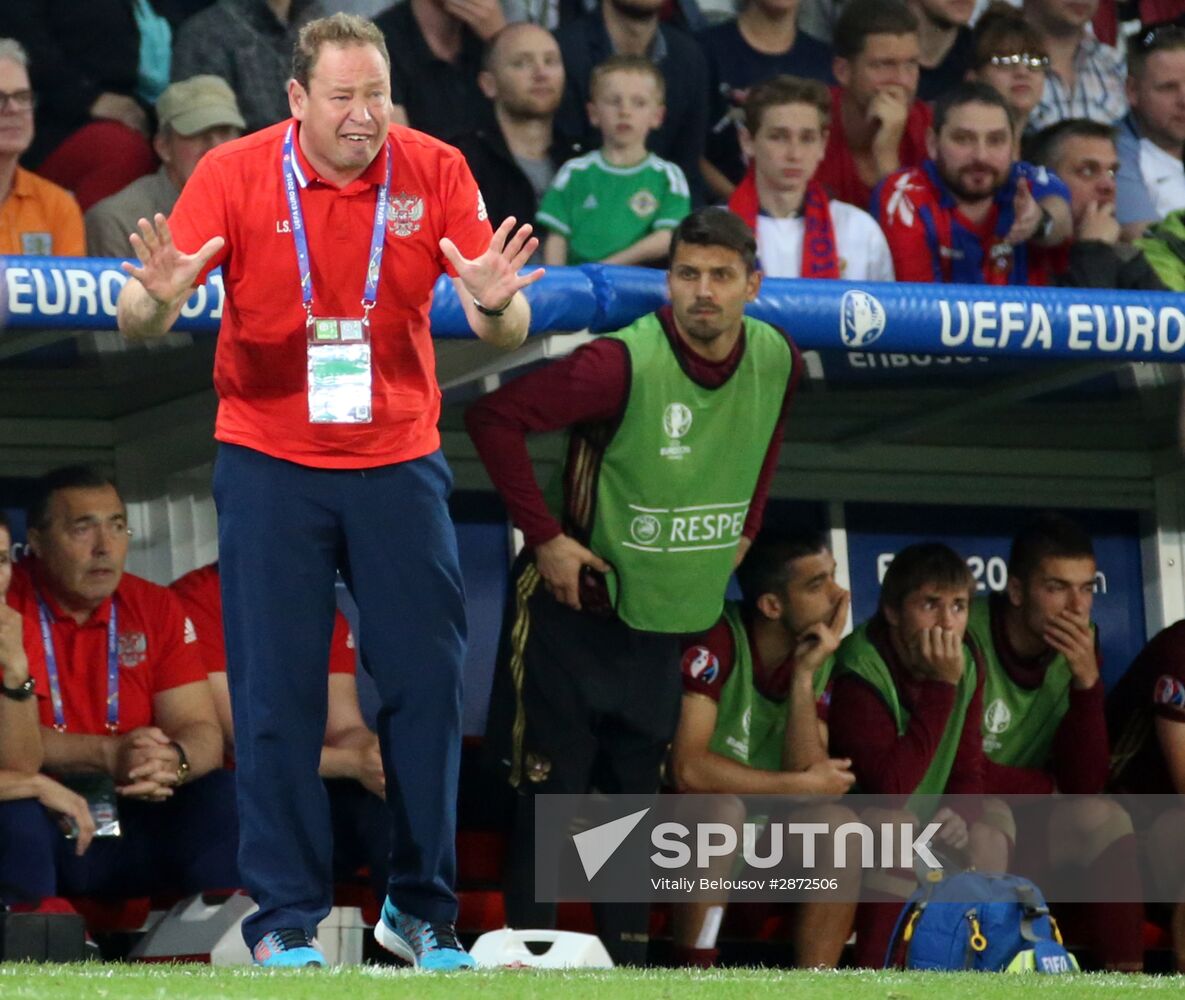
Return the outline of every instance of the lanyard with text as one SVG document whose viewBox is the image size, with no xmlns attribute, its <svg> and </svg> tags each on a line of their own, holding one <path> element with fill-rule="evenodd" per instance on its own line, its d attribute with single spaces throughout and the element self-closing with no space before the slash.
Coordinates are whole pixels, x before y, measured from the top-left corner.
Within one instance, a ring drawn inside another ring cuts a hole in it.
<svg viewBox="0 0 1185 1000">
<path fill-rule="evenodd" d="M 376 302 L 384 249 L 393 154 L 389 141 L 386 148 L 386 173 L 377 195 L 362 303 L 362 318 L 320 317 L 313 313 L 313 287 L 307 233 L 303 217 L 295 163 L 294 126 L 290 124 L 283 143 L 282 171 L 300 277 L 302 301 L 306 313 L 309 420 L 313 423 L 369 423 L 372 417 L 371 358 L 369 315 Z"/>
<path fill-rule="evenodd" d="M 54 721 L 54 729 L 63 733 L 67 728 L 62 699 L 59 673 L 51 626 L 51 612 L 41 595 L 37 594 L 40 628 L 46 663 Z M 114 597 L 111 604 L 107 632 L 107 729 L 112 734 L 117 733 L 119 714 L 119 677 L 117 612 Z"/>
</svg>

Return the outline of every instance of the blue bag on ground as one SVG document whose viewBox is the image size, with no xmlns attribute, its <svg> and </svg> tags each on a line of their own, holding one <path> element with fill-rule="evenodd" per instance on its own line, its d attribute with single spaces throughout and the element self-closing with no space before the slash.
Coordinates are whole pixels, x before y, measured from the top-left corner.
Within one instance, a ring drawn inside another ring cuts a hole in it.
<svg viewBox="0 0 1185 1000">
<path fill-rule="evenodd" d="M 1021 876 L 968 871 L 922 885 L 906 903 L 895 928 L 886 957 L 885 967 L 909 969 L 1030 972 L 1053 974 L 1078 971 L 1078 963 L 1062 944 L 1061 936 L 1038 886 Z"/>
</svg>

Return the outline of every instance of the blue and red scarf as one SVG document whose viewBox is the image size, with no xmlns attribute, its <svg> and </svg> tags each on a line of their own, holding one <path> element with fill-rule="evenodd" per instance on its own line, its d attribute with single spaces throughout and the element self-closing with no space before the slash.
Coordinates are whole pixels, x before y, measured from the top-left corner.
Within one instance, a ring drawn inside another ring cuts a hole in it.
<svg viewBox="0 0 1185 1000">
<path fill-rule="evenodd" d="M 800 276 L 804 278 L 840 279 L 839 258 L 829 206 L 831 202 L 821 184 L 813 180 L 807 184 L 802 207 L 804 226 L 803 250 Z M 742 218 L 756 234 L 760 207 L 754 170 L 751 165 L 745 176 L 735 190 L 728 204 L 729 209 Z"/>
</svg>

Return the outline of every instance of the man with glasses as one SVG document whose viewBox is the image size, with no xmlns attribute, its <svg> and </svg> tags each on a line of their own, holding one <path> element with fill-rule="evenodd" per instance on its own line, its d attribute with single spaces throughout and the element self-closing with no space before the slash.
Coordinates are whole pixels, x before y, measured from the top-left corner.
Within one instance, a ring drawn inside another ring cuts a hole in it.
<svg viewBox="0 0 1185 1000">
<path fill-rule="evenodd" d="M 6 602 L 22 614 L 30 660 L 28 673 L 38 702 L 44 770 L 85 796 L 101 829 L 82 857 L 53 815 L 41 809 L 31 827 L 28 814 L 0 813 L 0 854 L 19 848 L 22 864 L 0 866 L 15 889 L 26 898 L 79 894 L 123 897 L 168 891 L 190 893 L 239 885 L 235 856 L 238 836 L 231 774 L 222 769 L 223 742 L 205 669 L 197 654 L 197 634 L 170 591 L 123 571 L 130 540 L 126 507 L 113 482 L 85 466 L 52 471 L 40 481 L 28 513 L 28 556 L 15 569 Z"/>
<path fill-rule="evenodd" d="M 1162 220 L 1172 212 L 1185 207 L 1185 168 L 1181 159 L 1185 153 L 1185 30 L 1175 25 L 1163 25 L 1136 36 L 1129 40 L 1126 91 L 1131 111 L 1119 124 L 1117 142 L 1121 168 L 1118 180 L 1116 215 L 1128 240 L 1140 236 L 1148 226 Z"/>
<path fill-rule="evenodd" d="M 17 162 L 32 144 L 34 133 L 33 111 L 35 102 L 27 67 L 28 60 L 24 49 L 14 39 L 0 38 L 0 255 L 37 255 L 80 256 L 86 253 L 83 220 L 80 208 L 69 192 L 20 167 Z"/>
<path fill-rule="evenodd" d="M 1030 161 L 1053 171 L 1070 190 L 1074 241 L 1055 267 L 1057 283 L 1068 286 L 1144 290 L 1164 290 L 1163 284 L 1141 250 L 1120 240 L 1121 228 L 1116 216 L 1116 190 L 1124 171 L 1116 148 L 1115 127 L 1084 119 L 1071 119 L 1046 128 L 1034 138 L 1030 146 Z"/>
<path fill-rule="evenodd" d="M 1023 0 L 1024 17 L 1039 31 L 1049 61 L 1041 99 L 1028 121 L 1028 131 L 1034 132 L 1055 122 L 1073 117 L 1090 119 L 1112 125 L 1128 111 L 1125 90 L 1126 73 L 1123 56 L 1114 48 L 1100 42 L 1087 30 L 1097 11 L 1100 0 Z"/>
</svg>

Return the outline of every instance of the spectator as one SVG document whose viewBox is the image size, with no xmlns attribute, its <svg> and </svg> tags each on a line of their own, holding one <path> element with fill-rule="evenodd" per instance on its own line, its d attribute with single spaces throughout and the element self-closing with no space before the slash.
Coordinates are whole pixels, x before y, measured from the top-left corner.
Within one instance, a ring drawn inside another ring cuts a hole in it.
<svg viewBox="0 0 1185 1000">
<path fill-rule="evenodd" d="M 842 641 L 837 653 L 832 701 L 829 711 L 832 756 L 850 758 L 860 792 L 907 796 L 947 794 L 979 795 L 983 789 L 983 749 L 978 724 L 983 708 L 983 667 L 979 651 L 965 640 L 968 610 L 975 583 L 961 556 L 939 543 L 917 543 L 897 553 L 884 577 L 877 614 Z M 856 965 L 880 968 L 899 909 L 906 882 L 894 889 L 869 875 L 866 895 L 874 898 L 857 909 Z M 994 862 L 1000 852 L 999 836 L 989 835 L 976 815 L 962 816 L 944 807 L 931 817 L 943 823 L 938 844 L 988 870 L 1000 870 Z M 900 872 L 901 877 L 912 881 L 912 873 Z"/>
<path fill-rule="evenodd" d="M 1110 787 L 1116 792 L 1134 796 L 1185 795 L 1185 621 L 1178 621 L 1158 633 L 1142 650 L 1112 690 L 1107 702 L 1107 720 L 1111 738 Z M 1179 846 L 1180 812 L 1158 817 L 1156 808 L 1146 810 L 1162 823 L 1140 823 L 1141 834 L 1150 827 L 1149 835 L 1142 837 L 1141 849 L 1148 871 L 1152 871 L 1159 886 L 1180 887 L 1185 881 Z M 1185 972 L 1185 903 L 1177 902 L 1171 906 L 1170 928 L 1177 972 Z M 1150 916 L 1156 916 L 1160 907 L 1150 907 Z M 1136 798 L 1133 803 L 1138 810 L 1142 798 Z"/>
<path fill-rule="evenodd" d="M 796 28 L 797 0 L 746 0 L 737 17 L 707 29 L 698 37 L 708 63 L 710 124 L 703 166 L 704 177 L 712 194 L 725 200 L 745 173 L 738 134 L 743 115 L 742 108 L 751 86 L 780 75 L 792 75 L 829 84 L 833 82 L 830 48 Z"/>
<path fill-rule="evenodd" d="M 1054 251 L 1054 273 L 1058 283 L 1067 286 L 1143 290 L 1164 290 L 1164 285 L 1140 248 L 1120 242 L 1121 229 L 1116 217 L 1116 177 L 1123 171 L 1117 153 L 1114 127 L 1084 119 L 1072 119 L 1048 127 L 1034 137 L 1030 149 L 1033 165 L 1046 167 L 1064 181 L 1070 192 L 1074 239 L 1067 254 Z"/>
<path fill-rule="evenodd" d="M 1135 244 L 1142 252 L 1152 266 L 1164 287 L 1172 291 L 1185 291 L 1185 209 L 1170 214 L 1164 220 L 1148 228 Z"/>
<path fill-rule="evenodd" d="M 975 6 L 975 0 L 907 0 L 917 18 L 919 26 L 919 78 L 917 96 L 923 101 L 932 102 L 964 78 L 973 53 L 973 36 L 969 26 Z"/>
<path fill-rule="evenodd" d="M 23 48 L 13 39 L 0 38 L 0 254 L 80 256 L 86 253 L 82 215 L 77 203 L 67 191 L 19 166 L 18 161 L 33 141 L 35 96 L 27 70 L 27 59 Z"/>
<path fill-rule="evenodd" d="M 920 167 L 904 170 L 888 178 L 876 192 L 875 214 L 888 240 L 898 280 L 947 283 L 1038 285 L 1050 284 L 1051 267 L 1044 254 L 1033 252 L 1035 247 L 1059 247 L 1071 235 L 1070 195 L 1065 185 L 1046 170 L 1012 159 L 1013 128 L 1007 105 L 997 91 L 985 84 L 966 82 L 952 90 L 936 103 L 934 122 L 927 139 L 930 156 Z"/>
<path fill-rule="evenodd" d="M 653 62 L 664 76 L 666 103 L 661 125 L 649 136 L 648 148 L 658 156 L 677 164 L 688 180 L 694 204 L 703 201 L 700 166 L 708 124 L 707 66 L 702 51 L 686 32 L 658 20 L 665 0 L 601 0 L 599 9 L 561 28 L 557 33 L 566 71 L 565 95 L 556 120 L 561 132 L 579 141 L 586 150 L 600 147 L 602 139 L 588 117 L 593 69 L 612 55 L 642 56 Z"/>
<path fill-rule="evenodd" d="M 826 87 L 817 82 L 782 76 L 758 85 L 751 90 L 745 106 L 746 122 L 742 137 L 745 154 L 752 166 L 728 205 L 755 230 L 763 273 L 772 277 L 837 278 L 860 281 L 893 281 L 894 275 L 889 247 L 877 223 L 866 212 L 844 202 L 831 200 L 814 176 L 826 144 L 832 104 Z"/>
<path fill-rule="evenodd" d="M 168 215 L 201 156 L 210 149 L 240 135 L 245 125 L 233 92 L 221 77 L 199 76 L 171 84 L 160 97 L 156 107 L 158 126 L 153 146 L 162 164 L 156 173 L 139 179 L 121 191 L 93 205 L 85 214 L 88 253 L 96 257 L 127 257 L 130 251 L 129 234 L 135 231 L 139 218 L 152 218 L 157 212 Z"/>
<path fill-rule="evenodd" d="M 612 56 L 592 71 L 589 117 L 605 139 L 601 149 L 565 163 L 539 205 L 537 223 L 549 231 L 544 246 L 544 261 L 550 265 L 578 264 L 595 261 L 621 265 L 653 263 L 667 257 L 672 231 L 690 210 L 687 181 L 679 167 L 646 151 L 647 136 L 662 120 L 664 105 L 664 81 L 661 72 L 646 58 L 634 56 Z"/>
<path fill-rule="evenodd" d="M 403 105 L 396 120 L 445 140 L 473 129 L 487 121 L 488 103 L 476 80 L 482 68 L 483 47 L 507 24 L 498 0 L 474 0 L 455 4 L 442 0 L 404 0 L 377 17 L 374 22 L 385 35 L 391 58 L 392 102 Z"/>
<path fill-rule="evenodd" d="M 777 539 L 759 538 L 738 570 L 744 601 L 726 603 L 723 616 L 709 631 L 686 642 L 682 660 L 683 698 L 678 728 L 672 746 L 671 770 L 679 792 L 720 795 L 841 795 L 853 785 L 850 761 L 828 759 L 826 716 L 834 654 L 848 618 L 849 594 L 835 582 L 836 563 L 820 536 L 804 533 Z M 793 938 L 794 963 L 801 967 L 836 967 L 851 928 L 855 904 L 812 901 L 801 904 Z M 673 907 L 673 935 L 678 965 L 711 966 L 716 958 L 715 940 L 726 903 L 695 901 Z M 837 826 L 845 819 L 831 816 Z"/>
<path fill-rule="evenodd" d="M 802 366 L 797 350 L 781 331 L 742 315 L 759 288 L 755 240 L 741 220 L 723 209 L 707 208 L 688 216 L 674 232 L 668 281 L 672 302 L 615 335 L 597 338 L 564 360 L 523 376 L 475 403 L 465 422 L 485 467 L 529 546 L 516 564 L 487 726 L 487 750 L 517 794 L 517 814 L 506 878 L 507 917 L 512 926 L 545 926 L 556 918 L 554 906 L 534 901 L 534 795 L 587 792 L 596 774 L 604 792 L 652 794 L 680 711 L 679 636 L 709 628 L 720 616 L 727 579 L 759 528 L 781 441 L 781 424 Z M 560 518 L 550 512 L 535 481 L 526 442 L 527 433 L 571 428 Z M 646 960 L 646 911 L 617 905 L 603 912 L 602 936 L 613 960 L 639 964 Z M 673 508 L 732 511 L 711 544 L 669 545 L 673 533 L 684 536 L 688 521 Z M 641 497 L 657 516 L 636 514 L 629 507 Z M 646 546 L 630 543 L 630 523 Z"/>
<path fill-rule="evenodd" d="M 1015 160 L 1021 158 L 1021 140 L 1031 114 L 1041 98 L 1044 84 L 1044 71 L 1050 65 L 1041 35 L 1026 21 L 1022 13 L 1005 0 L 996 0 L 975 25 L 968 78 L 994 87 L 1005 100 L 1012 118 L 1015 137 L 1013 155 Z"/>
<path fill-rule="evenodd" d="M 919 68 L 918 18 L 899 0 L 852 0 L 846 6 L 835 31 L 833 72 L 839 84 L 832 92 L 831 124 L 824 158 L 816 176 L 832 197 L 860 207 L 869 206 L 874 186 L 899 168 L 917 166 L 926 155 L 926 131 L 931 119 L 929 107 L 916 99 Z"/>
<path fill-rule="evenodd" d="M 463 152 L 481 191 L 492 223 L 497 226 L 510 215 L 521 222 L 533 222 L 541 198 L 563 162 L 581 153 L 581 149 L 558 134 L 554 126 L 554 117 L 563 93 L 564 77 L 562 58 L 553 36 L 541 27 L 517 22 L 500 31 L 487 46 L 478 84 L 493 104 L 493 120 L 468 133 L 457 136 L 454 144 Z M 542 253 L 537 253 L 535 262 L 542 261 Z"/>
<path fill-rule="evenodd" d="M 1098 8 L 1099 0 L 1024 0 L 1023 9 L 1026 18 L 1039 33 L 1050 62 L 1045 72 L 1045 81 L 1041 99 L 1029 118 L 1028 129 L 1034 132 L 1052 123 L 1069 118 L 1086 118 L 1112 125 L 1128 111 L 1125 89 L 1126 72 L 1122 55 L 1114 48 L 1098 41 L 1087 29 Z"/>
<path fill-rule="evenodd" d="M 982 725 L 985 793 L 1004 795 L 1100 795 L 1106 785 L 1109 757 L 1097 630 L 1091 620 L 1096 567 L 1090 536 L 1070 518 L 1048 513 L 1028 524 L 1013 538 L 1006 591 L 972 603 L 968 632 L 983 655 L 984 688 Z M 1025 836 L 1018 839 L 1016 866 L 1021 872 L 1041 870 L 1045 863 L 1078 869 L 1091 886 L 1106 887 L 1120 870 L 1124 884 L 1139 880 L 1135 840 L 1129 815 L 1113 801 L 1057 802 L 1039 833 L 1025 824 Z M 1071 931 L 1108 970 L 1137 971 L 1143 968 L 1142 903 L 1101 902 L 1063 912 L 1082 924 Z M 1033 811 L 1031 805 L 1018 806 L 1018 815 Z"/>
<path fill-rule="evenodd" d="M 175 37 L 171 77 L 176 82 L 200 75 L 215 75 L 226 81 L 234 92 L 248 131 L 254 131 L 288 118 L 290 113 L 286 84 L 291 74 L 291 53 L 300 28 L 323 13 L 322 0 L 218 0 L 213 5 L 194 15 L 182 24 Z"/>
<path fill-rule="evenodd" d="M 13 573 L 11 527 L 5 514 L 0 510 L 0 830 L 6 831 L 39 825 L 40 813 L 37 804 L 71 819 L 77 826 L 76 852 L 80 856 L 86 851 L 95 828 L 86 800 L 40 772 L 43 756 L 39 728 L 35 681 L 30 674 L 22 615 L 4 602 Z M 15 871 L 24 863 L 19 846 L 11 848 L 0 842 L 0 905 L 26 901 L 11 896 L 9 887 L 16 885 Z"/>
<path fill-rule="evenodd" d="M 172 593 L 123 571 L 130 537 L 125 506 L 111 480 L 88 469 L 70 466 L 45 476 L 29 510 L 29 556 L 16 569 L 8 601 L 21 615 L 36 652 L 30 671 L 38 696 L 45 771 L 60 776 L 87 774 L 91 809 L 118 809 L 119 837 L 98 836 L 82 859 L 74 856 L 47 812 L 20 830 L 0 829 L 0 844 L 22 851 L 22 865 L 8 871 L 15 887 L 33 898 L 63 894 L 140 895 L 163 891 L 195 892 L 237 886 L 236 852 L 238 832 L 231 775 L 222 769 L 222 742 L 210 689 L 196 650 L 196 635 Z"/>
<path fill-rule="evenodd" d="M 1126 91 L 1131 110 L 1119 125 L 1118 143 L 1121 168 L 1116 213 L 1126 238 L 1133 239 L 1143 234 L 1148 225 L 1163 219 L 1171 212 L 1185 208 L 1185 166 L 1182 161 L 1185 150 L 1185 28 L 1168 24 L 1131 38 L 1128 47 L 1128 74 Z"/>
<path fill-rule="evenodd" d="M 348 879 L 366 867 L 371 887 L 380 903 L 387 893 L 388 824 L 383 803 L 385 796 L 384 774 L 377 735 L 366 727 L 358 704 L 355 641 L 345 617 L 337 612 L 328 655 L 328 719 L 318 768 L 328 794 L 334 834 L 333 862 L 335 879 Z M 234 759 L 234 744 L 218 564 L 214 563 L 190 572 L 170 585 L 196 629 L 199 655 L 208 674 L 227 757 Z"/>
<path fill-rule="evenodd" d="M 149 158 L 147 105 L 137 99 L 142 45 L 133 5 L 125 0 L 89 0 L 86 5 L 48 0 L 8 0 L 0 5 L 0 37 L 16 38 L 28 54 L 34 89 L 40 97 L 37 112 L 37 137 L 26 156 L 28 166 L 37 166 L 70 135 L 94 122 L 119 123 L 122 128 L 97 130 L 104 137 L 114 136 L 101 151 L 105 157 L 122 145 L 141 150 Z M 93 162 L 98 151 L 91 139 L 86 153 Z M 134 173 L 123 184 L 136 179 Z"/>
</svg>

